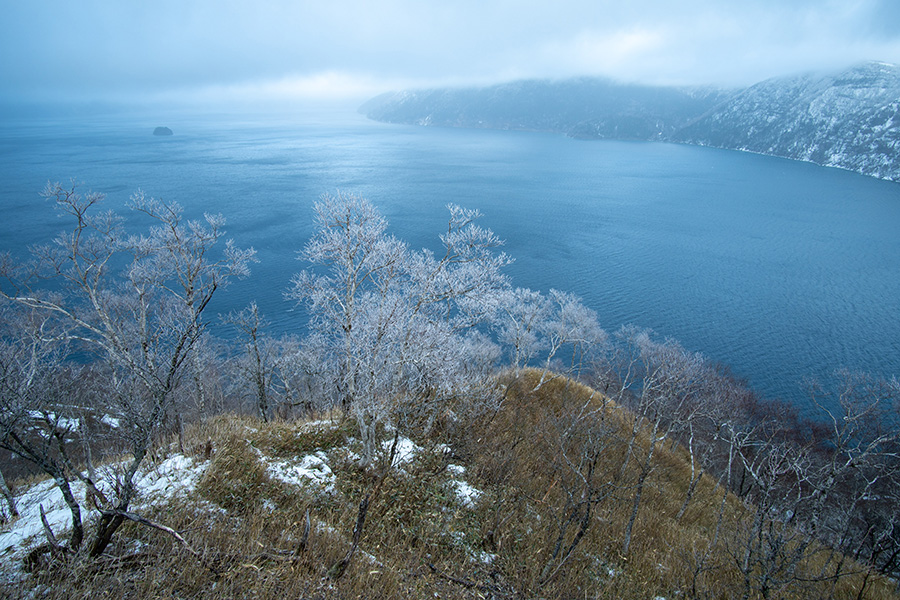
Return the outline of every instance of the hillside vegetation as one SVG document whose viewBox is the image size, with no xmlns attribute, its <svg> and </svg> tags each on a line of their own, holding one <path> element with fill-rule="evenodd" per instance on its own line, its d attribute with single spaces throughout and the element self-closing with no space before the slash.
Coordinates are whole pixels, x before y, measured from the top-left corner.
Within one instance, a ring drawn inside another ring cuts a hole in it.
<svg viewBox="0 0 900 600">
<path fill-rule="evenodd" d="M 137 524 L 130 525 L 105 561 L 44 561 L 31 565 L 32 575 L 4 590 L 12 598 L 33 587 L 45 598 L 231 598 L 472 598 L 571 597 L 622 598 L 687 597 L 856 598 L 896 598 L 894 584 L 814 543 L 808 545 L 785 529 L 782 555 L 768 565 L 764 556 L 749 574 L 739 568 L 754 518 L 753 506 L 741 501 L 710 477 L 701 481 L 686 512 L 677 518 L 690 482 L 690 462 L 683 447 L 666 443 L 659 447 L 645 487 L 630 549 L 623 554 L 622 541 L 650 439 L 643 428 L 628 458 L 633 414 L 584 385 L 557 377 L 540 386 L 542 371 L 529 371 L 507 382 L 504 401 L 496 414 L 469 422 L 449 422 L 426 438 L 398 442 L 385 431 L 377 468 L 359 468 L 360 442 L 347 422 L 334 415 L 323 419 L 265 423 L 253 418 L 223 415 L 189 428 L 182 440 L 190 465 L 167 493 L 146 499 L 143 514 L 182 533 L 181 538 Z M 157 470 L 181 452 L 177 441 L 161 445 L 153 457 Z M 335 571 L 356 540 L 359 545 L 343 573 Z M 837 581 L 830 578 L 838 570 L 846 574 Z"/>
<path fill-rule="evenodd" d="M 317 230 L 300 254 L 309 266 L 294 276 L 288 291 L 309 317 L 304 336 L 270 337 L 255 303 L 223 318 L 237 336 L 230 341 L 212 338 L 204 312 L 214 294 L 248 271 L 255 252 L 221 242 L 223 217 L 185 220 L 179 206 L 136 194 L 131 206 L 154 225 L 135 234 L 117 214 L 96 210 L 103 197 L 54 184 L 45 192 L 73 226 L 24 261 L 0 259 L 0 588 L 9 597 L 87 598 L 242 597 L 677 598 L 889 598 L 900 570 L 900 532 L 895 524 L 900 497 L 900 381 L 842 372 L 833 388 L 810 387 L 820 421 L 802 422 L 790 408 L 761 400 L 719 366 L 673 341 L 632 325 L 607 334 L 594 313 L 571 293 L 514 288 L 502 271 L 510 261 L 494 233 L 477 225 L 478 212 L 451 205 L 439 252 L 413 249 L 387 232 L 387 223 L 369 201 L 350 195 L 325 196 L 315 207 Z"/>
</svg>

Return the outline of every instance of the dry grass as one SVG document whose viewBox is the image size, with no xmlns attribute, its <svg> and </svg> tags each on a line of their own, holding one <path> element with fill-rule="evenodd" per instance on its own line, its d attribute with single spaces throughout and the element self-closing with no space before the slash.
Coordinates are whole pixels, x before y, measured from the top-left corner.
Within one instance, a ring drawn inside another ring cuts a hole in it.
<svg viewBox="0 0 900 600">
<path fill-rule="evenodd" d="M 680 522 L 674 519 L 688 489 L 689 467 L 685 450 L 667 443 L 656 451 L 655 467 L 647 480 L 629 553 L 622 555 L 622 541 L 638 475 L 638 459 L 622 470 L 632 416 L 584 386 L 561 378 L 535 390 L 537 373 L 526 373 L 517 381 L 510 381 L 502 408 L 495 416 L 456 428 L 466 434 L 452 441 L 452 455 L 435 446 L 442 439 L 416 440 L 425 450 L 379 483 L 380 470 L 362 470 L 353 458 L 353 430 L 347 423 L 314 427 L 288 422 L 263 423 L 248 417 L 222 416 L 188 430 L 185 447 L 198 460 L 210 459 L 208 467 L 192 496 L 156 507 L 146 516 L 180 531 L 200 557 L 166 534 L 133 524 L 124 527 L 109 557 L 99 562 L 55 562 L 31 576 L 40 596 L 48 598 L 393 598 L 643 598 L 666 597 L 730 598 L 742 595 L 742 580 L 728 551 L 748 513 L 740 499 L 726 494 L 709 477 L 702 479 L 692 503 Z M 286 484 L 268 475 L 265 460 L 298 458 L 312 452 L 324 452 L 336 478 L 334 494 Z M 343 578 L 330 579 L 327 570 L 347 552 L 362 498 L 372 496 L 358 552 Z M 561 527 L 584 494 L 588 480 L 594 499 L 586 529 Z M 773 598 L 828 598 L 828 583 L 796 584 Z M 461 504 L 450 480 L 462 477 L 482 493 L 474 508 Z M 896 598 L 894 586 L 878 577 L 870 579 L 865 598 Z M 861 576 L 840 581 L 834 597 L 855 599 Z M 312 524 L 305 546 L 300 550 L 307 510 Z M 815 555 L 803 568 L 812 572 L 824 555 Z M 646 452 L 650 441 L 643 435 L 635 453 Z M 553 548 L 573 546 L 565 561 Z M 717 539 L 717 517 L 724 497 L 725 507 Z M 596 457 L 592 471 L 585 469 L 584 456 Z M 447 468 L 451 463 L 466 468 L 461 476 Z M 700 557 L 707 554 L 702 572 L 696 572 Z M 0 589 L 15 598 L 22 590 Z"/>
</svg>

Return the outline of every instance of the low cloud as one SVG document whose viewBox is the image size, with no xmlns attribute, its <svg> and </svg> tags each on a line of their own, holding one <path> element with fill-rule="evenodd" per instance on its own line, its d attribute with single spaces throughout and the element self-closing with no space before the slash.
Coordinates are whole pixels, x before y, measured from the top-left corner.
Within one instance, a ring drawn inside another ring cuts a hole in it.
<svg viewBox="0 0 900 600">
<path fill-rule="evenodd" d="M 713 0 L 614 2 L 610 0 L 562 0 L 524 4 L 510 0 L 462 0 L 450 3 L 425 3 L 412 0 L 336 0 L 324 4 L 283 0 L 260 0 L 252 3 L 235 0 L 159 0 L 151 4 L 96 0 L 11 3 L 0 26 L 0 96 L 39 94 L 49 97 L 140 97 L 188 94 L 198 97 L 347 98 L 403 87 L 428 87 L 440 84 L 483 84 L 528 77 L 555 78 L 596 74 L 645 83 L 722 84 L 746 85 L 768 77 L 815 69 L 839 68 L 865 59 L 900 62 L 900 8 L 891 0 L 753 0 L 728 4 Z"/>
</svg>

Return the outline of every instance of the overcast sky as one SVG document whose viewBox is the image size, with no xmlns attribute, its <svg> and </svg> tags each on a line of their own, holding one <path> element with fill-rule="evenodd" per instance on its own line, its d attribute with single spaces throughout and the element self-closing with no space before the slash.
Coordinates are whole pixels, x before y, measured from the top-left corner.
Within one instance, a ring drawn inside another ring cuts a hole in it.
<svg viewBox="0 0 900 600">
<path fill-rule="evenodd" d="M 105 99 L 196 97 L 362 98 L 391 89 L 442 85 L 485 84 L 521 78 L 599 75 L 647 83 L 744 85 L 782 74 L 837 68 L 868 59 L 900 63 L 900 3 L 896 0 L 613 0 L 152 0 L 0 0 L 0 96 Z"/>
</svg>

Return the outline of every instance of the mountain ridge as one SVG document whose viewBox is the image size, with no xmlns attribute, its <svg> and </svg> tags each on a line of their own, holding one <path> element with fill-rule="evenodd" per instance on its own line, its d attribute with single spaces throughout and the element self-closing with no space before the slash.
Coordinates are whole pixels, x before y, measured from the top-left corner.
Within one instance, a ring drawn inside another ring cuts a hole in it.
<svg viewBox="0 0 900 600">
<path fill-rule="evenodd" d="M 566 80 L 525 80 L 479 88 L 448 88 L 404 91 L 379 95 L 362 105 L 358 111 L 377 121 L 433 126 L 558 132 L 579 139 L 609 139 L 671 142 L 753 152 L 841 168 L 886 180 L 900 181 L 900 67 L 882 62 L 868 62 L 833 73 L 812 73 L 768 79 L 745 88 L 724 89 L 707 86 L 669 87 L 617 83 L 608 79 L 586 77 Z"/>
</svg>

